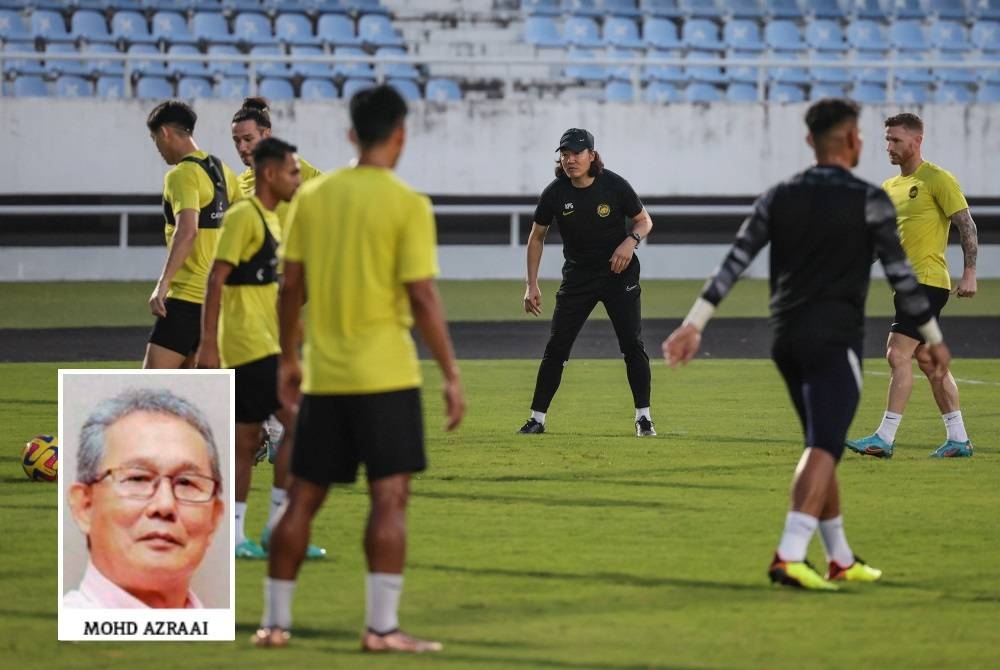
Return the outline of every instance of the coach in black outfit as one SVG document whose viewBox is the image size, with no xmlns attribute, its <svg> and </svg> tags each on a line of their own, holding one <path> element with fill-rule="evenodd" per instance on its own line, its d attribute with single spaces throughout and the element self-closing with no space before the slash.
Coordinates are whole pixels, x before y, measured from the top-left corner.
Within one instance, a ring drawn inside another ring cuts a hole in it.
<svg viewBox="0 0 1000 670">
<path fill-rule="evenodd" d="M 650 413 L 650 374 L 649 361 L 641 337 L 640 265 L 634 250 L 652 228 L 652 220 L 632 187 L 625 179 L 606 169 L 594 147 L 594 136 L 585 129 L 571 128 L 561 136 L 555 180 L 543 191 L 536 209 L 527 245 L 527 286 L 524 298 L 524 309 L 537 317 L 541 312 L 541 294 L 538 284 L 538 271 L 548 228 L 555 221 L 559 227 L 564 246 L 563 280 L 557 294 L 550 335 L 538 372 L 530 417 L 519 432 L 523 434 L 544 433 L 547 409 L 560 383 L 563 370 L 580 329 L 598 302 L 603 303 L 614 328 L 625 363 L 636 410 L 635 421 L 637 436 L 655 436 Z"/>
</svg>

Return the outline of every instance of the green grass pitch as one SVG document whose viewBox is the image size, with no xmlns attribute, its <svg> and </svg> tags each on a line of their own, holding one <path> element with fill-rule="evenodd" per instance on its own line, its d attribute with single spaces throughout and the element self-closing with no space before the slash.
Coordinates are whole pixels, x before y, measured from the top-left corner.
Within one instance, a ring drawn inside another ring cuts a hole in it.
<svg viewBox="0 0 1000 670">
<path fill-rule="evenodd" d="M 525 418 L 536 369 L 536 361 L 466 361 L 462 365 L 469 404 L 468 419 L 456 434 L 443 434 L 437 373 L 428 365 L 425 396 L 431 468 L 415 482 L 410 517 L 411 537 L 401 623 L 414 632 L 445 641 L 445 652 L 431 657 L 366 657 L 356 651 L 364 601 L 360 535 L 367 502 L 363 486 L 335 489 L 317 520 L 314 540 L 330 549 L 330 560 L 304 566 L 295 600 L 295 644 L 286 650 L 256 651 L 245 642 L 260 617 L 263 563 L 238 563 L 236 643 L 56 643 L 56 487 L 24 479 L 16 457 L 28 436 L 56 428 L 56 364 L 0 364 L 0 424 L 3 428 L 0 503 L 4 533 L 0 564 L 0 624 L 5 629 L 0 656 L 4 668 L 428 668 L 477 670 L 695 668 L 1000 668 L 996 629 L 1000 616 L 999 530 L 1000 361 L 960 360 L 953 366 L 963 394 L 963 410 L 979 450 L 970 461 L 931 461 L 926 455 L 944 436 L 926 384 L 918 384 L 898 438 L 896 458 L 884 462 L 845 454 L 840 473 L 847 532 L 854 550 L 887 573 L 884 584 L 852 586 L 837 594 L 802 593 L 770 587 L 764 573 L 783 524 L 789 479 L 800 452 L 799 430 L 777 373 L 768 361 L 697 361 L 677 372 L 655 364 L 653 406 L 660 437 L 641 441 L 632 436 L 632 411 L 621 361 L 572 361 L 549 415 L 549 434 L 529 437 L 512 434 Z M 865 393 L 853 432 L 869 432 L 880 415 L 886 382 L 884 361 L 868 360 Z M 247 529 L 257 532 L 265 518 L 271 472 L 263 465 L 256 470 Z M 810 550 L 813 562 L 824 561 L 818 538 Z"/>
</svg>

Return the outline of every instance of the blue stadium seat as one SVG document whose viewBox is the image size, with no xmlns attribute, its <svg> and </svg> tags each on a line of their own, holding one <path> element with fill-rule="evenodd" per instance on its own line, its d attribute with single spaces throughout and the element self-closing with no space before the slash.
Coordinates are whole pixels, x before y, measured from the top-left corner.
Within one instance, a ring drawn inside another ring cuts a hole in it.
<svg viewBox="0 0 1000 670">
<path fill-rule="evenodd" d="M 563 25 L 563 36 L 567 44 L 575 46 L 592 47 L 604 47 L 604 42 L 599 33 L 598 27 L 595 21 L 588 17 L 574 16 L 567 19 Z"/>
<path fill-rule="evenodd" d="M 764 0 L 764 6 L 765 14 L 773 19 L 781 19 L 800 20 L 804 14 L 796 0 Z"/>
<path fill-rule="evenodd" d="M 794 22 L 785 20 L 772 20 L 764 28 L 764 40 L 769 48 L 782 51 L 801 51 L 807 48 L 800 29 Z"/>
<path fill-rule="evenodd" d="M 249 96 L 250 87 L 248 77 L 232 76 L 220 77 L 215 86 L 214 97 L 222 99 L 241 99 Z"/>
<path fill-rule="evenodd" d="M 301 87 L 301 99 L 306 100 L 317 100 L 336 99 L 340 96 L 336 86 L 332 80 L 321 78 L 310 77 L 303 80 Z"/>
<path fill-rule="evenodd" d="M 427 81 L 425 88 L 425 98 L 430 101 L 439 102 L 447 102 L 460 100 L 462 96 L 461 90 L 456 82 L 450 79 L 438 78 L 432 78 Z"/>
<path fill-rule="evenodd" d="M 293 76 L 288 62 L 264 61 L 256 63 L 256 74 L 259 76 L 289 78 Z M 273 46 L 261 45 L 252 47 L 248 54 L 252 56 L 283 56 L 286 54 L 280 46 Z"/>
<path fill-rule="evenodd" d="M 933 70 L 934 77 L 937 81 L 944 82 L 970 84 L 977 84 L 979 79 L 977 72 L 971 68 L 946 68 L 938 67 Z M 964 62 L 965 58 L 961 54 L 955 53 L 940 53 L 935 60 L 959 62 Z"/>
<path fill-rule="evenodd" d="M 261 0 L 220 0 L 221 7 L 224 11 L 231 12 L 260 11 L 264 8 Z"/>
<path fill-rule="evenodd" d="M 927 4 L 927 8 L 930 14 L 937 17 L 938 20 L 946 19 L 955 20 L 966 20 L 969 14 L 965 6 L 965 0 L 928 0 Z M 972 0 L 974 5 L 976 0 Z"/>
<path fill-rule="evenodd" d="M 412 63 L 388 62 L 381 64 L 381 71 L 384 77 L 395 79 L 406 79 L 415 80 L 421 77 L 420 71 Z M 406 49 L 399 47 L 379 47 L 375 53 L 375 57 L 404 57 L 408 56 Z"/>
<path fill-rule="evenodd" d="M 639 7 L 643 15 L 664 18 L 679 18 L 683 17 L 683 13 L 678 6 L 678 0 L 639 0 Z"/>
<path fill-rule="evenodd" d="M 744 19 L 753 19 L 761 22 L 765 16 L 763 8 L 759 0 L 725 0 L 722 4 L 723 13 L 728 15 L 731 18 Z"/>
<path fill-rule="evenodd" d="M 832 97 L 844 97 L 845 93 L 844 87 L 836 84 L 818 84 L 811 85 L 809 96 L 809 101 L 815 101 L 823 98 Z"/>
<path fill-rule="evenodd" d="M 55 95 L 58 97 L 68 97 L 72 98 L 83 97 L 92 97 L 94 92 L 91 82 L 84 78 L 79 76 L 67 75 L 60 75 L 55 82 Z"/>
<path fill-rule="evenodd" d="M 893 93 L 894 102 L 910 105 L 921 105 L 927 103 L 931 98 L 931 93 L 928 86 L 919 84 L 901 84 L 896 86 Z"/>
<path fill-rule="evenodd" d="M 930 45 L 942 52 L 968 52 L 974 48 L 970 41 L 968 31 L 965 26 L 956 21 L 938 20 L 930 25 Z"/>
<path fill-rule="evenodd" d="M 197 60 L 172 60 L 168 61 L 168 68 L 174 76 L 181 76 L 204 77 L 210 76 L 211 72 L 203 59 Z M 167 50 L 168 55 L 203 56 L 202 52 L 196 46 L 187 44 L 173 44 Z"/>
<path fill-rule="evenodd" d="M 179 98 L 191 100 L 194 99 L 214 98 L 214 93 L 212 81 L 209 78 L 203 77 L 186 76 L 179 79 L 177 89 Z"/>
<path fill-rule="evenodd" d="M 896 20 L 915 19 L 922 19 L 924 16 L 924 11 L 920 4 L 920 0 L 887 0 L 885 6 L 889 12 Z"/>
<path fill-rule="evenodd" d="M 270 20 L 263 14 L 251 12 L 243 12 L 235 16 L 233 27 L 233 33 L 240 43 L 246 46 L 259 45 L 276 45 L 278 41 L 273 32 Z"/>
<path fill-rule="evenodd" d="M 339 60 L 335 60 L 334 71 L 334 75 L 349 78 L 374 79 L 374 69 L 371 64 L 362 62 L 339 62 Z M 335 57 L 338 56 L 359 57 L 368 55 L 362 49 L 353 47 L 338 47 L 334 53 Z"/>
<path fill-rule="evenodd" d="M 374 87 L 376 83 L 373 79 L 359 78 L 348 78 L 343 82 L 342 89 L 342 97 L 349 100 L 354 94 L 361 90 Z"/>
<path fill-rule="evenodd" d="M 598 0 L 562 0 L 562 9 L 564 14 L 583 17 L 598 17 L 603 16 L 603 9 Z"/>
<path fill-rule="evenodd" d="M 693 65 L 685 65 L 684 71 L 686 78 L 690 81 L 715 84 L 727 83 L 729 80 L 726 74 L 722 71 L 722 65 Z M 718 54 L 711 52 L 703 52 L 689 51 L 686 57 L 689 61 L 702 60 L 719 60 Z"/>
<path fill-rule="evenodd" d="M 333 67 L 331 62 L 316 62 L 299 60 L 304 56 L 310 57 L 317 56 L 327 56 L 321 48 L 317 46 L 301 45 L 291 45 L 289 54 L 295 58 L 291 65 L 291 72 L 293 76 L 324 79 L 334 77 Z"/>
<path fill-rule="evenodd" d="M 762 52 L 765 48 L 757 22 L 745 19 L 733 19 L 724 24 L 722 33 L 724 42 L 728 48 L 745 52 Z"/>
<path fill-rule="evenodd" d="M 86 62 L 89 68 L 89 74 L 96 76 L 106 76 L 121 77 L 124 73 L 124 61 L 120 60 L 104 59 L 87 61 Z M 85 45 L 83 51 L 89 54 L 117 54 L 121 53 L 114 44 L 104 43 L 93 43 Z"/>
<path fill-rule="evenodd" d="M 1000 22 L 988 21 L 978 21 L 972 26 L 971 35 L 971 40 L 975 47 L 986 52 L 1000 52 Z"/>
<path fill-rule="evenodd" d="M 29 75 L 19 75 L 13 82 L 13 95 L 19 97 L 44 97 L 52 95 L 48 84 L 41 76 Z"/>
<path fill-rule="evenodd" d="M 46 45 L 45 51 L 46 55 L 45 63 L 47 71 L 53 74 L 82 77 L 91 75 L 91 64 L 79 59 L 69 60 L 47 58 L 49 54 L 66 54 L 79 55 L 79 51 L 73 43 L 53 42 Z"/>
<path fill-rule="evenodd" d="M 644 20 L 642 33 L 644 41 L 649 48 L 658 49 L 671 49 L 680 48 L 682 45 L 678 32 L 677 24 L 673 21 L 669 19 L 660 17 L 648 17 Z"/>
<path fill-rule="evenodd" d="M 888 17 L 879 0 L 844 0 L 845 8 L 848 14 L 855 19 L 866 19 L 883 22 L 887 21 Z"/>
<path fill-rule="evenodd" d="M 163 11 L 158 11 L 152 16 L 151 29 L 152 36 L 169 44 L 194 44 L 199 41 L 192 34 L 184 17 L 177 12 Z"/>
<path fill-rule="evenodd" d="M 985 69 L 980 72 L 980 77 L 984 83 L 1000 83 L 1000 52 L 983 52 L 981 56 L 982 60 L 992 61 L 996 63 L 995 67 Z"/>
<path fill-rule="evenodd" d="M 555 19 L 547 16 L 530 16 L 525 20 L 524 31 L 524 41 L 537 47 L 556 48 L 561 48 L 565 46 L 566 42 L 561 35 L 559 27 Z"/>
<path fill-rule="evenodd" d="M 97 97 L 112 99 L 119 99 L 124 98 L 126 93 L 124 83 L 122 77 L 103 76 L 96 79 L 96 93 Z"/>
<path fill-rule="evenodd" d="M 908 84 L 928 84 L 933 83 L 935 79 L 931 71 L 928 67 L 897 67 L 894 71 L 895 81 Z M 908 53 L 897 56 L 897 61 L 922 61 L 927 59 L 922 54 L 915 53 Z"/>
<path fill-rule="evenodd" d="M 138 79 L 135 86 L 135 97 L 141 99 L 163 99 L 172 98 L 174 94 L 173 87 L 167 78 L 156 76 L 143 76 Z"/>
<path fill-rule="evenodd" d="M 804 85 L 810 82 L 809 74 L 806 68 L 792 65 L 791 64 L 803 60 L 804 55 L 791 52 L 780 52 L 772 55 L 772 59 L 787 61 L 791 63 L 787 66 L 777 66 L 768 68 L 768 79 L 772 82 L 787 84 L 791 84 Z"/>
<path fill-rule="evenodd" d="M 422 98 L 418 84 L 413 79 L 401 79 L 391 78 L 386 80 L 386 83 L 396 89 L 403 97 L 406 101 L 416 101 Z"/>
<path fill-rule="evenodd" d="M 642 97 L 644 101 L 649 103 L 658 104 L 680 102 L 684 99 L 681 93 L 673 84 L 663 81 L 652 81 L 643 91 Z"/>
<path fill-rule="evenodd" d="M 326 13 L 319 16 L 317 23 L 317 35 L 323 43 L 334 47 L 351 46 L 361 46 L 361 41 L 355 31 L 355 26 L 351 19 L 341 14 Z"/>
<path fill-rule="evenodd" d="M 725 45 L 720 41 L 719 28 L 714 22 L 704 19 L 690 19 L 684 23 L 682 30 L 682 41 L 685 46 L 692 49 L 719 51 L 725 51 Z"/>
<path fill-rule="evenodd" d="M 132 71 L 145 76 L 157 76 L 166 77 L 169 73 L 162 54 L 156 46 L 149 44 L 142 44 L 138 43 L 131 45 L 128 49 L 127 53 L 135 55 L 150 55 L 150 60 L 131 60 L 129 66 Z"/>
<path fill-rule="evenodd" d="M 995 20 L 1000 19 L 1000 0 L 971 0 L 971 7 L 973 15 L 978 19 L 982 19 Z"/>
<path fill-rule="evenodd" d="M 688 81 L 683 72 L 681 65 L 672 65 L 651 63 L 644 66 L 641 75 L 642 81 L 680 83 Z M 661 59 L 672 59 L 679 58 L 682 54 L 678 51 L 664 51 L 648 50 L 646 54 L 647 61 Z"/>
<path fill-rule="evenodd" d="M 714 0 L 680 0 L 678 6 L 685 16 L 690 18 L 709 19 L 718 19 L 721 13 L 718 6 Z"/>
<path fill-rule="evenodd" d="M 734 61 L 740 59 L 756 59 L 761 57 L 760 53 L 734 51 L 729 54 L 728 58 L 729 64 L 726 65 L 725 70 L 728 81 L 735 83 L 747 83 L 756 85 L 760 77 L 760 67 L 749 65 L 737 65 Z"/>
<path fill-rule="evenodd" d="M 139 43 L 156 44 L 157 38 L 151 35 L 146 19 L 143 15 L 136 11 L 123 10 L 115 13 L 111 20 L 111 35 L 117 40 L 123 40 L 127 43 Z"/>
<path fill-rule="evenodd" d="M 622 17 L 635 19 L 640 17 L 642 14 L 637 6 L 635 0 L 603 0 L 603 8 L 606 13 L 612 16 Z"/>
<path fill-rule="evenodd" d="M 839 0 L 803 0 L 803 7 L 805 14 L 815 19 L 839 19 L 843 17 L 844 11 L 840 4 Z"/>
<path fill-rule="evenodd" d="M 557 16 L 561 15 L 562 11 L 560 4 L 560 0 L 522 0 L 521 5 L 522 11 L 531 16 Z"/>
<path fill-rule="evenodd" d="M 889 36 L 891 45 L 899 51 L 916 52 L 923 53 L 930 49 L 930 44 L 921 22 L 916 20 L 898 20 L 889 25 Z"/>
<path fill-rule="evenodd" d="M 841 66 L 815 66 L 810 68 L 809 73 L 810 79 L 815 83 L 841 85 L 841 91 L 843 86 L 849 84 L 853 81 L 849 68 L 844 66 L 844 58 L 842 54 L 828 52 L 818 53 L 813 55 L 813 60 L 829 61 Z"/>
<path fill-rule="evenodd" d="M 275 22 L 275 36 L 282 42 L 291 45 L 320 46 L 323 41 L 314 34 L 312 24 L 307 16 L 297 13 L 282 13 L 277 16 Z"/>
<path fill-rule="evenodd" d="M 32 13 L 30 18 L 32 34 L 43 39 L 47 42 L 56 41 L 72 42 L 76 39 L 68 33 L 66 23 L 61 13 L 50 10 L 37 10 Z"/>
<path fill-rule="evenodd" d="M 25 40 L 33 38 L 30 28 L 30 24 L 21 12 L 8 9 L 0 9 L 0 40 L 5 41 L 13 39 L 16 40 Z"/>
<path fill-rule="evenodd" d="M 634 65 L 624 63 L 620 65 L 609 65 L 607 70 L 609 79 L 614 79 L 631 81 L 634 75 L 638 75 L 641 73 Z M 635 52 L 623 49 L 610 48 L 605 51 L 604 57 L 611 60 L 620 61 L 635 61 L 641 56 Z"/>
<path fill-rule="evenodd" d="M 109 31 L 107 23 L 103 15 L 97 11 L 80 9 L 74 12 L 71 18 L 71 35 L 75 38 L 91 42 L 98 42 L 111 43 L 116 41 Z"/>
<path fill-rule="evenodd" d="M 563 69 L 563 75 L 568 78 L 580 81 L 598 81 L 603 82 L 608 79 L 607 69 L 603 65 L 599 65 L 592 62 L 596 59 L 596 55 L 593 51 L 575 48 L 571 48 L 566 52 L 566 57 L 575 61 L 582 61 L 566 64 Z"/>
<path fill-rule="evenodd" d="M 631 19 L 622 17 L 610 17 L 605 20 L 603 27 L 603 33 L 604 41 L 609 45 L 617 47 L 632 49 L 644 49 L 645 45 L 640 37 L 638 27 L 635 21 Z"/>
<path fill-rule="evenodd" d="M 874 51 L 883 52 L 889 50 L 888 36 L 883 26 L 871 20 L 865 19 L 857 19 L 847 26 L 846 34 L 848 43 L 853 49 L 864 51 Z"/>
<path fill-rule="evenodd" d="M 684 97 L 685 101 L 695 103 L 708 103 L 720 101 L 722 99 L 722 95 L 717 87 L 711 84 L 695 82 L 687 86 L 684 91 Z"/>
<path fill-rule="evenodd" d="M 358 34 L 363 44 L 370 45 L 375 47 L 386 46 L 404 46 L 405 42 L 388 17 L 381 14 L 367 14 L 361 16 L 358 22 Z"/>
<path fill-rule="evenodd" d="M 20 75 L 44 75 L 48 72 L 41 60 L 42 54 L 38 53 L 36 58 L 4 58 L 3 63 L 3 72 Z M 6 52 L 37 53 L 34 41 L 10 41 L 3 43 L 1 49 Z"/>
<path fill-rule="evenodd" d="M 380 4 L 379 0 L 326 0 L 320 4 L 324 6 L 332 5 L 339 11 L 356 16 L 360 14 L 388 14 L 388 11 Z"/>
<path fill-rule="evenodd" d="M 807 23 L 805 32 L 806 42 L 811 48 L 821 51 L 828 51 L 845 52 L 848 47 L 843 31 L 839 23 L 832 20 L 820 19 Z"/>
<path fill-rule="evenodd" d="M 760 98 L 758 88 L 754 85 L 747 83 L 732 83 L 726 88 L 725 99 L 730 102 L 757 102 Z"/>
<path fill-rule="evenodd" d="M 213 75 L 226 76 L 245 76 L 248 71 L 247 63 L 243 61 L 227 60 L 215 60 L 207 59 L 209 72 Z M 241 56 L 243 55 L 237 46 L 229 44 L 210 44 L 207 50 L 208 56 Z"/>
<path fill-rule="evenodd" d="M 976 100 L 981 103 L 996 103 L 1000 102 L 1000 85 L 996 84 L 985 84 L 979 87 Z"/>
<path fill-rule="evenodd" d="M 885 68 L 874 67 L 863 65 L 863 61 L 868 61 L 882 63 L 887 62 L 887 55 L 875 52 L 862 52 L 856 52 L 854 59 L 859 62 L 852 70 L 852 75 L 856 83 L 877 84 L 884 88 L 886 84 L 888 76 L 888 70 Z"/>
<path fill-rule="evenodd" d="M 261 79 L 258 85 L 258 91 L 261 96 L 273 102 L 278 101 L 288 101 L 296 99 L 295 92 L 291 82 L 286 79 L 265 77 Z"/>
<path fill-rule="evenodd" d="M 228 23 L 221 12 L 207 11 L 196 11 L 192 17 L 191 32 L 196 39 L 213 44 L 236 44 L 240 41 L 230 31 Z"/>
<path fill-rule="evenodd" d="M 629 103 L 634 101 L 635 97 L 634 89 L 631 83 L 627 81 L 617 80 L 613 80 L 606 83 L 604 89 L 604 100 L 608 102 L 618 102 Z"/>
<path fill-rule="evenodd" d="M 771 84 L 768 88 L 768 99 L 770 102 L 785 103 L 792 103 L 805 101 L 806 97 L 802 88 L 798 86 L 785 84 Z"/>
<path fill-rule="evenodd" d="M 886 102 L 886 90 L 884 86 L 872 83 L 857 83 L 848 92 L 849 97 L 858 102 L 865 104 L 880 104 Z"/>
<path fill-rule="evenodd" d="M 934 102 L 941 104 L 965 104 L 973 102 L 974 98 L 972 92 L 969 87 L 961 84 L 939 84 L 936 88 L 934 95 Z"/>
</svg>

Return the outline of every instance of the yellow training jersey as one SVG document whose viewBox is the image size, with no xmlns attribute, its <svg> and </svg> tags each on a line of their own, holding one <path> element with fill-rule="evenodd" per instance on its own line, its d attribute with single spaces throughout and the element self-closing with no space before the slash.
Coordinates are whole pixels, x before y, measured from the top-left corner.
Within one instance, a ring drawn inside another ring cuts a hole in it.
<svg viewBox="0 0 1000 670">
<path fill-rule="evenodd" d="M 255 174 L 252 168 L 248 168 L 237 177 L 240 190 L 246 197 L 255 193 Z M 322 172 L 307 161 L 299 156 L 301 180 L 303 183 L 309 180 L 322 175 Z M 287 211 L 289 206 L 287 202 L 280 202 L 275 210 L 283 229 L 287 218 Z"/>
<path fill-rule="evenodd" d="M 226 203 L 221 202 L 222 193 L 216 193 L 215 183 L 199 162 L 187 159 L 207 160 L 209 156 L 205 151 L 196 151 L 186 156 L 166 173 L 164 180 L 163 198 L 166 220 L 164 233 L 168 251 L 172 246 L 176 228 L 175 222 L 182 210 L 193 209 L 198 211 L 198 232 L 192 249 L 184 263 L 171 280 L 167 297 L 180 299 L 199 304 L 203 304 L 208 273 L 214 260 L 216 247 L 219 236 L 222 217 L 227 206 L 241 198 L 235 175 L 221 160 Z"/>
<path fill-rule="evenodd" d="M 250 281 L 242 280 L 238 283 L 228 283 L 223 287 L 222 304 L 218 329 L 218 340 L 221 362 L 224 367 L 232 368 L 280 353 L 276 304 L 278 291 L 277 277 L 269 274 L 265 277 L 268 265 L 272 267 L 277 263 L 276 250 L 281 232 L 277 214 L 265 208 L 256 196 L 252 195 L 232 206 L 226 213 L 215 259 L 235 266 L 231 281 L 241 268 L 249 268 L 258 275 Z"/>
<path fill-rule="evenodd" d="M 311 394 L 355 394 L 376 393 L 419 387 L 421 380 L 415 345 L 410 333 L 413 321 L 405 284 L 434 277 L 438 273 L 435 225 L 430 200 L 412 190 L 389 169 L 362 166 L 334 171 L 303 185 L 291 202 L 287 235 L 282 250 L 285 262 L 302 262 L 310 314 L 306 322 L 302 390 Z"/>
<path fill-rule="evenodd" d="M 950 217 L 957 212 L 969 207 L 956 179 L 950 172 L 925 160 L 912 174 L 905 176 L 900 175 L 887 180 L 883 184 L 897 210 L 897 224 L 901 243 L 920 283 L 950 290 L 950 279 L 945 255 L 950 225 Z"/>
</svg>

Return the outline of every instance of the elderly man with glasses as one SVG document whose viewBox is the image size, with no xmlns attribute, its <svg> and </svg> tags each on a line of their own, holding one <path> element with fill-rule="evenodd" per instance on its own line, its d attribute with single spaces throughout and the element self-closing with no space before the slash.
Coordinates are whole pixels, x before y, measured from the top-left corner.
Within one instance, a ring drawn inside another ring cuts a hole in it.
<svg viewBox="0 0 1000 670">
<path fill-rule="evenodd" d="M 65 594 L 63 606 L 75 608 L 199 608 L 203 605 L 190 589 L 190 581 L 204 557 L 224 511 L 219 457 L 213 434 L 203 414 L 189 402 L 163 389 L 128 390 L 99 404 L 84 423 L 80 433 L 77 481 L 69 488 L 68 499 L 75 522 L 86 536 L 91 558 L 78 589 Z"/>
</svg>

